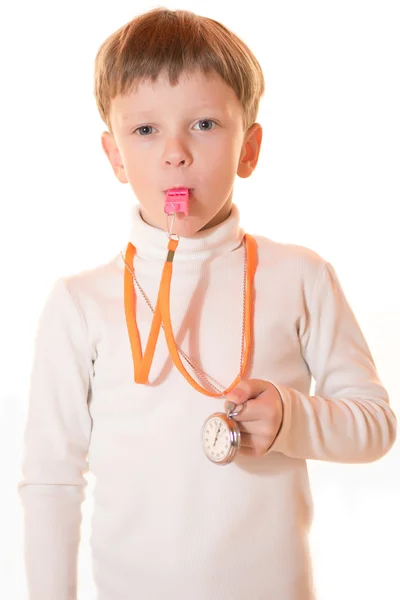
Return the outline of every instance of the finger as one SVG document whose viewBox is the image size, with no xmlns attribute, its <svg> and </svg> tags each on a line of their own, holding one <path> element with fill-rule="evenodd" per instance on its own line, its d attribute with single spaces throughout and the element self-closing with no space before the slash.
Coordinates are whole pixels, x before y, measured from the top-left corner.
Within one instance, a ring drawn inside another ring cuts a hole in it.
<svg viewBox="0 0 400 600">
<path fill-rule="evenodd" d="M 254 457 L 258 456 L 255 450 L 251 447 L 241 447 L 239 451 L 239 454 L 247 456 L 250 456 Z"/>
<path fill-rule="evenodd" d="M 229 411 L 228 416 L 232 418 L 237 417 L 245 408 L 245 403 L 236 405 L 235 406 L 233 402 L 230 402 L 226 403 L 225 409 L 227 412 L 229 408 Z"/>
<path fill-rule="evenodd" d="M 268 429 L 263 421 L 257 420 L 255 421 L 249 421 L 245 422 L 245 421 L 238 423 L 240 432 L 244 434 L 249 434 L 255 438 L 262 438 L 270 434 L 269 433 Z"/>
<path fill-rule="evenodd" d="M 238 420 L 241 415 L 246 411 L 249 403 L 255 401 L 253 400 L 247 400 L 240 404 L 235 405 L 234 403 L 229 401 L 224 404 L 225 412 L 230 415 L 229 416 Z M 247 418 L 243 418 L 240 420 L 256 420 L 257 418 L 254 414 Z"/>
<path fill-rule="evenodd" d="M 239 454 L 250 456 L 258 456 L 259 454 L 256 447 L 254 437 L 249 434 L 242 434 L 241 438 L 241 442 L 239 450 Z"/>
<path fill-rule="evenodd" d="M 225 412 L 231 412 L 242 407 L 246 400 L 247 399 L 242 399 L 241 401 L 237 400 L 231 400 L 227 398 L 224 403 L 224 408 Z"/>
<path fill-rule="evenodd" d="M 245 448 L 253 448 L 252 437 L 252 435 L 248 433 L 245 433 L 241 432 L 241 435 L 240 448 L 244 447 Z"/>
<path fill-rule="evenodd" d="M 261 404 L 256 397 L 256 399 L 250 399 L 243 403 L 243 409 L 241 409 L 238 415 L 234 417 L 237 422 L 256 421 L 263 417 L 264 414 L 262 408 Z"/>
<path fill-rule="evenodd" d="M 258 437 L 245 433 L 241 434 L 241 441 L 239 451 L 239 453 L 244 454 L 249 456 L 260 457 L 264 455 L 268 449 L 268 445 L 264 444 L 266 443 Z"/>
<path fill-rule="evenodd" d="M 236 404 L 241 404 L 247 400 L 255 398 L 263 392 L 270 388 L 271 383 L 267 381 L 259 379 L 244 379 L 239 382 L 239 384 L 226 395 L 227 400 L 233 401 Z"/>
</svg>

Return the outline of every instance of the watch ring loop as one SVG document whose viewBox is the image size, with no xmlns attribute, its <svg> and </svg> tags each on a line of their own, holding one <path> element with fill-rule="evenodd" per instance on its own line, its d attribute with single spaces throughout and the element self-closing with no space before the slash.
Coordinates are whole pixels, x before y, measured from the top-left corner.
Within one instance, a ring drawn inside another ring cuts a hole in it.
<svg viewBox="0 0 400 600">
<path fill-rule="evenodd" d="M 244 410 L 245 402 L 241 405 L 236 405 L 236 404 L 232 402 L 228 402 L 225 408 L 228 418 L 231 418 L 239 415 Z M 240 410 L 235 410 L 240 406 L 241 406 Z"/>
</svg>

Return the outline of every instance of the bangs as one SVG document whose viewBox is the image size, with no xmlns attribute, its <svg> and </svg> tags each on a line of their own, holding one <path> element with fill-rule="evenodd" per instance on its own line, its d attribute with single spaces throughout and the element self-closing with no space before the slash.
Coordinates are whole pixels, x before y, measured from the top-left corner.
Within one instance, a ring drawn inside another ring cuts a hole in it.
<svg viewBox="0 0 400 600">
<path fill-rule="evenodd" d="M 109 126 L 108 119 L 111 100 L 116 96 L 126 94 L 135 89 L 143 81 L 156 81 L 161 73 L 166 73 L 171 85 L 176 86 L 182 74 L 191 74 L 197 71 L 207 74 L 215 72 L 234 90 L 244 110 L 245 121 L 255 121 L 260 98 L 264 91 L 264 81 L 260 65 L 254 56 L 243 42 L 221 24 L 211 19 L 198 16 L 188 11 L 173 11 L 158 8 L 139 16 L 110 36 L 99 49 L 95 63 L 95 96 L 101 117 Z"/>
</svg>

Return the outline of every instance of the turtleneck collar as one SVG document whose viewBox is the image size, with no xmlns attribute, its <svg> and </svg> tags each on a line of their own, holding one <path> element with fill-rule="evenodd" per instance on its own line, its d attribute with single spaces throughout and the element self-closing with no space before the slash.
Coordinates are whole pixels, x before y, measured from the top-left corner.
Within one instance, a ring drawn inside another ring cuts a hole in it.
<svg viewBox="0 0 400 600">
<path fill-rule="evenodd" d="M 173 261 L 201 261 L 222 253 L 231 252 L 240 246 L 245 232 L 240 225 L 240 214 L 237 206 L 232 203 L 230 216 L 221 223 L 211 228 L 198 232 L 190 237 L 180 237 L 179 244 Z M 130 241 L 135 246 L 137 256 L 146 259 L 155 259 L 166 260 L 168 238 L 166 232 L 148 224 L 142 218 L 139 204 L 134 204 L 132 208 L 132 214 L 130 232 Z"/>
</svg>

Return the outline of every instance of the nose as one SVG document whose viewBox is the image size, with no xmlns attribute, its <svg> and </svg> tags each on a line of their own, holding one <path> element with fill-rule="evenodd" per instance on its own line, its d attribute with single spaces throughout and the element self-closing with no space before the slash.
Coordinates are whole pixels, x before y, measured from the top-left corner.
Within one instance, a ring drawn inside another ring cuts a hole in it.
<svg viewBox="0 0 400 600">
<path fill-rule="evenodd" d="M 186 143 L 180 138 L 176 137 L 169 139 L 166 145 L 164 155 L 164 164 L 168 166 L 189 166 L 192 161 L 192 157 L 188 147 Z"/>
</svg>

